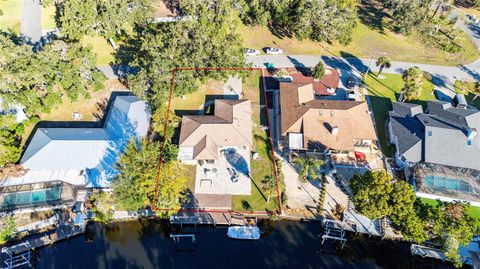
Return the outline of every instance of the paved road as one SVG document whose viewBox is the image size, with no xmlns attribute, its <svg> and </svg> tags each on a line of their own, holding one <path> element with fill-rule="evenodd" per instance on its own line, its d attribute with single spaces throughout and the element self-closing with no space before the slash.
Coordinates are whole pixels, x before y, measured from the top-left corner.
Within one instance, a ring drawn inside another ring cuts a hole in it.
<svg viewBox="0 0 480 269">
<path fill-rule="evenodd" d="M 113 65 L 115 66 L 108 65 L 104 65 L 102 66 L 97 66 L 97 67 L 108 79 L 112 79 L 120 77 L 123 77 L 130 73 L 136 73 L 135 69 L 131 68 L 126 65 Z"/>
<path fill-rule="evenodd" d="M 305 55 L 262 55 L 258 56 L 247 56 L 246 62 L 256 67 L 266 67 L 266 63 L 270 63 L 277 67 L 314 67 L 319 61 L 323 61 L 327 66 L 341 70 L 341 80 L 344 81 L 349 76 L 358 76 L 361 72 L 365 72 L 370 67 L 370 71 L 378 72 L 378 68 L 375 65 L 375 60 L 363 58 L 346 58 L 331 56 Z M 384 69 L 383 73 L 400 74 L 405 70 L 413 66 L 417 66 L 428 73 L 432 74 L 432 81 L 438 91 L 443 93 L 447 99 L 454 96 L 453 85 L 456 80 L 476 81 L 480 81 L 480 59 L 470 64 L 457 66 L 445 66 L 394 61 L 391 62 L 391 68 Z M 114 78 L 118 75 L 124 75 L 132 70 L 124 66 L 117 66 L 113 68 L 109 66 L 100 66 L 99 69 L 109 78 Z"/>
<path fill-rule="evenodd" d="M 247 63 L 251 63 L 256 67 L 266 67 L 266 63 L 270 63 L 277 67 L 313 67 L 321 60 L 328 66 L 341 70 L 343 80 L 346 76 L 357 75 L 361 72 L 365 72 L 370 66 L 372 71 L 377 72 L 378 68 L 375 65 L 375 61 L 370 59 L 360 58 L 345 58 L 330 56 L 298 55 L 262 55 L 258 56 L 247 56 Z M 443 66 L 393 61 L 390 69 L 384 69 L 384 73 L 400 74 L 405 70 L 413 66 L 417 66 L 423 70 L 432 74 L 432 81 L 440 91 L 451 97 L 453 94 L 453 85 L 456 80 L 476 81 L 480 80 L 480 60 L 467 65 L 455 66 Z"/>
<path fill-rule="evenodd" d="M 460 29 L 464 31 L 468 35 L 478 48 L 480 48 L 480 27 L 476 26 L 462 13 L 456 9 L 455 9 L 451 12 L 450 17 L 450 19 L 457 19 L 456 26 Z"/>
<path fill-rule="evenodd" d="M 35 43 L 39 41 L 42 35 L 41 24 L 41 5 L 38 0 L 23 0 L 24 3 L 23 6 L 21 22 L 21 34 L 27 38 L 30 42 Z"/>
</svg>

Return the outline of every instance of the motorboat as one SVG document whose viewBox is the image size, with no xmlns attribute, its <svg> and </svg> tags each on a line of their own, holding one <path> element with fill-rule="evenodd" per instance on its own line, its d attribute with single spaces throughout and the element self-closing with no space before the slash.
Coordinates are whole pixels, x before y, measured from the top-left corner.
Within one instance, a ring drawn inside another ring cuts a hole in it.
<svg viewBox="0 0 480 269">
<path fill-rule="evenodd" d="M 256 240 L 260 239 L 260 229 L 256 226 L 232 226 L 228 228 L 227 236 L 230 238 L 237 239 L 252 240 Z"/>
</svg>

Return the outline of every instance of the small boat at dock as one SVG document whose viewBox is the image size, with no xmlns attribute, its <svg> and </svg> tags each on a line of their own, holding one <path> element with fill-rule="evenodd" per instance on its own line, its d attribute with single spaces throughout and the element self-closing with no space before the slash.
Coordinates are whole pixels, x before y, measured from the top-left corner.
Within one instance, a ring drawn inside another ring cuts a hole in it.
<svg viewBox="0 0 480 269">
<path fill-rule="evenodd" d="M 227 236 L 230 238 L 236 239 L 251 240 L 256 240 L 260 239 L 260 229 L 256 226 L 232 226 L 228 228 Z"/>
</svg>

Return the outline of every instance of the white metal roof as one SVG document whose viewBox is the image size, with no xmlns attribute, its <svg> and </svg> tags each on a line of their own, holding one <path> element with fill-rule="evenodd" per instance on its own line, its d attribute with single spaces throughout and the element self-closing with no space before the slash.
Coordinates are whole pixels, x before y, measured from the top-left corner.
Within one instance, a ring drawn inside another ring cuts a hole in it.
<svg viewBox="0 0 480 269">
<path fill-rule="evenodd" d="M 20 162 L 24 167 L 31 170 L 22 179 L 12 180 L 11 182 L 25 181 L 29 183 L 54 180 L 58 179 L 80 185 L 79 179 L 83 178 L 83 184 L 89 187 L 108 187 L 110 180 L 116 175 L 115 164 L 118 156 L 132 137 L 146 137 L 149 128 L 150 118 L 146 103 L 135 96 L 117 96 L 109 113 L 104 128 L 39 128 L 34 135 L 26 150 Z"/>
</svg>

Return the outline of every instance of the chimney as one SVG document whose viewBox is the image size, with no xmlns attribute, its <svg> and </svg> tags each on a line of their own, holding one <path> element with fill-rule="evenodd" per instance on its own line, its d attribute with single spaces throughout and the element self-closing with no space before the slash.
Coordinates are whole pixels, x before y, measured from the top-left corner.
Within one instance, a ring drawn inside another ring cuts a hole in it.
<svg viewBox="0 0 480 269">
<path fill-rule="evenodd" d="M 333 135 L 337 135 L 339 130 L 339 127 L 337 126 L 333 126 L 331 129 L 331 134 Z"/>
</svg>

